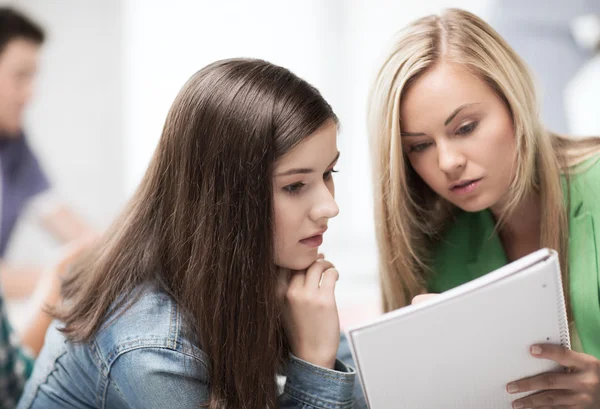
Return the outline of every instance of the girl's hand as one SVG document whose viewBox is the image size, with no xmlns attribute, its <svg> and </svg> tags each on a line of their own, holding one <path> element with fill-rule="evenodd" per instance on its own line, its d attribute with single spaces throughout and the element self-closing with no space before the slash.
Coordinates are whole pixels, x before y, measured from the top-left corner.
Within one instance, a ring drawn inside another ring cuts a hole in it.
<svg viewBox="0 0 600 409">
<path fill-rule="evenodd" d="M 430 298 L 432 298 L 438 295 L 439 294 L 431 293 L 425 293 L 427 294 L 422 294 L 415 296 L 412 300 L 411 304 L 416 304 L 425 301 Z"/>
<path fill-rule="evenodd" d="M 284 323 L 286 333 L 292 353 L 299 358 L 318 366 L 333 369 L 340 340 L 340 325 L 334 291 L 339 274 L 332 264 L 320 257 L 304 271 L 292 271 L 288 287 L 285 294 Z"/>
<path fill-rule="evenodd" d="M 575 352 L 558 345 L 543 344 L 545 345 L 536 345 L 531 348 L 531 354 L 538 358 L 552 360 L 569 369 L 569 373 L 547 373 L 511 383 L 507 387 L 508 393 L 519 393 L 538 390 L 543 391 L 536 394 L 516 400 L 513 404 L 513 408 L 557 408 L 590 409 L 600 408 L 600 361 L 594 357 L 586 354 Z"/>
</svg>

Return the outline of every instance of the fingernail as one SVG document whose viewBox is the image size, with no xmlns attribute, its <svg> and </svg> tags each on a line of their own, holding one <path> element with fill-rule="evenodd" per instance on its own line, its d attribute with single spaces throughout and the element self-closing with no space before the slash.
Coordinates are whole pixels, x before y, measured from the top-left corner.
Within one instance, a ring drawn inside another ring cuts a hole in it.
<svg viewBox="0 0 600 409">
<path fill-rule="evenodd" d="M 510 384 L 507 386 L 507 390 L 509 393 L 513 393 L 518 392 L 518 386 L 515 384 Z"/>
<path fill-rule="evenodd" d="M 518 409 L 525 407 L 523 406 L 525 405 L 521 402 L 516 402 L 513 404 L 513 408 Z"/>
<path fill-rule="evenodd" d="M 539 346 L 536 345 L 531 347 L 531 353 L 534 355 L 540 355 L 542 352 L 542 348 Z"/>
</svg>

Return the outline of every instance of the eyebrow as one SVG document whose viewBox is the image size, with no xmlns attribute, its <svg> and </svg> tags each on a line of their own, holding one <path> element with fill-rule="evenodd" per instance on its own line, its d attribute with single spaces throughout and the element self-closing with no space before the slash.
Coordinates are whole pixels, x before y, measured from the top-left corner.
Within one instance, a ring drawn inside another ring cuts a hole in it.
<svg viewBox="0 0 600 409">
<path fill-rule="evenodd" d="M 287 176 L 297 174 L 308 174 L 313 173 L 316 171 L 314 169 L 310 168 L 293 168 L 277 174 L 275 175 L 276 177 L 281 176 Z M 340 157 L 340 153 L 339 150 L 337 154 L 335 157 L 328 166 L 329 167 L 333 165 L 339 158 Z"/>
<path fill-rule="evenodd" d="M 443 126 L 447 126 L 456 116 L 463 109 L 470 106 L 480 104 L 478 103 L 470 103 L 459 106 L 445 121 Z M 411 137 L 414 136 L 423 136 L 426 134 L 424 133 L 402 132 L 401 131 L 401 136 Z"/>
</svg>

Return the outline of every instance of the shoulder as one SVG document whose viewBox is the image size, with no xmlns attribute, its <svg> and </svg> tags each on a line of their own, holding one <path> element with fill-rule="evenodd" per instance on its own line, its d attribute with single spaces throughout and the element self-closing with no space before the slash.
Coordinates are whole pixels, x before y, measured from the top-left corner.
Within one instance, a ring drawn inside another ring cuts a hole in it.
<svg viewBox="0 0 600 409">
<path fill-rule="evenodd" d="M 110 315 L 95 336 L 93 342 L 107 370 L 110 370 L 114 363 L 124 355 L 128 353 L 128 359 L 137 359 L 142 365 L 149 355 L 156 355 L 158 350 L 162 351 L 161 359 L 153 360 L 157 362 L 174 361 L 178 363 L 186 363 L 195 362 L 202 367 L 206 365 L 207 360 L 205 354 L 185 336 L 185 324 L 180 310 L 176 302 L 169 296 L 152 285 L 144 285 L 136 290 L 135 294 L 127 296 L 133 297 L 133 302 L 117 310 Z"/>
<path fill-rule="evenodd" d="M 16 194 L 34 195 L 48 189 L 50 185 L 47 176 L 43 170 L 34 152 L 30 148 L 25 138 L 21 137 L 13 140 L 3 141 L 0 150 L 0 158 L 3 162 L 1 169 L 6 179 L 19 190 L 24 192 Z"/>
<path fill-rule="evenodd" d="M 572 206 L 572 211 L 578 213 L 582 210 L 582 206 L 593 213 L 600 215 L 600 153 L 588 159 L 580 164 L 569 169 L 568 173 L 569 177 L 570 202 Z"/>
<path fill-rule="evenodd" d="M 119 396 L 132 408 L 166 408 L 176 402 L 183 408 L 196 408 L 199 403 L 208 400 L 210 393 L 207 368 L 204 362 L 196 357 L 180 350 L 150 346 L 145 346 L 127 350 L 118 355 L 108 374 L 109 388 L 118 392 Z"/>
<path fill-rule="evenodd" d="M 591 178 L 597 178 L 600 174 L 600 153 L 597 153 L 580 163 L 570 167 L 568 172 L 570 176 L 571 180 L 576 181 L 587 180 Z"/>
</svg>

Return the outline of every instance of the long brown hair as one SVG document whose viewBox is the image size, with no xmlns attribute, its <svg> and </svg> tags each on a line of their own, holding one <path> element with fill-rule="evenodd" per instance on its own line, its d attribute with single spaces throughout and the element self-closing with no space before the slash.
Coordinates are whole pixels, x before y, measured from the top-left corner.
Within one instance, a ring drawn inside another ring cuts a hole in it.
<svg viewBox="0 0 600 409">
<path fill-rule="evenodd" d="M 288 351 L 280 320 L 281 301 L 277 295 L 277 272 L 274 264 L 272 174 L 275 161 L 321 127 L 337 120 L 331 108 L 316 89 L 286 69 L 261 60 L 232 59 L 214 62 L 191 77 L 177 96 L 168 114 L 160 141 L 141 184 L 126 208 L 103 238 L 97 249 L 82 262 L 64 283 L 63 292 L 67 302 L 56 316 L 65 323 L 63 331 L 72 342 L 87 341 L 98 331 L 108 315 L 122 306 L 130 305 L 141 283 L 153 281 L 181 307 L 191 337 L 209 356 L 210 408 L 275 408 L 277 396 L 276 374 Z M 118 301 L 124 293 L 127 301 Z"/>
<path fill-rule="evenodd" d="M 560 177 L 561 172 L 568 174 L 571 166 L 600 151 L 600 139 L 577 140 L 559 136 L 547 131 L 540 122 L 533 80 L 527 66 L 505 41 L 484 21 L 471 13 L 457 9 L 448 9 L 439 16 L 433 15 L 416 20 L 399 33 L 385 59 L 371 90 L 369 117 L 369 132 L 371 141 L 375 195 L 375 212 L 384 311 L 394 310 L 410 303 L 413 297 L 425 291 L 428 278 L 430 250 L 442 231 L 451 220 L 456 208 L 433 192 L 416 174 L 401 149 L 400 134 L 401 130 L 400 109 L 405 94 L 413 83 L 442 59 L 462 65 L 492 88 L 505 103 L 512 117 L 517 147 L 515 162 L 515 174 L 508 193 L 508 205 L 498 221 L 498 227 L 530 192 L 538 193 L 542 204 L 541 245 L 558 250 L 565 283 L 565 292 L 568 299 L 567 260 L 568 219 Z"/>
</svg>

